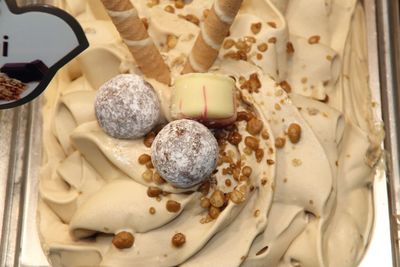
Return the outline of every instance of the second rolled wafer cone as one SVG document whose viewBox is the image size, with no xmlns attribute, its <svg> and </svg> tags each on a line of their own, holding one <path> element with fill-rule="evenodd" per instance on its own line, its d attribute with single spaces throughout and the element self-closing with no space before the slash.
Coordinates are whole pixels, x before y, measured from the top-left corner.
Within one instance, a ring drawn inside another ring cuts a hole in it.
<svg viewBox="0 0 400 267">
<path fill-rule="evenodd" d="M 223 41 L 227 35 L 232 24 L 239 10 L 243 0 L 215 0 L 215 1 L 210 13 L 205 20 L 198 37 L 193 47 L 182 73 L 199 72 L 205 72 L 212 66 L 216 59 Z"/>
<path fill-rule="evenodd" d="M 171 79 L 170 76 L 170 71 L 168 67 L 165 63 L 160 53 L 148 34 L 145 26 L 139 17 L 137 11 L 129 0 L 101 0 L 118 31 L 126 44 L 139 67 L 145 76 L 155 79 L 165 84 L 170 84 Z"/>
</svg>

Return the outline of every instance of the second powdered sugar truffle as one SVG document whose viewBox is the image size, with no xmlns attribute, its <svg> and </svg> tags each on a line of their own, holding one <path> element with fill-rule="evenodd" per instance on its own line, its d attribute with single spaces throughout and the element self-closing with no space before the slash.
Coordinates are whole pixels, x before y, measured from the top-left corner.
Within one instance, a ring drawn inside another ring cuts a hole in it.
<svg viewBox="0 0 400 267">
<path fill-rule="evenodd" d="M 159 121 L 161 114 L 159 101 L 155 92 L 151 85 L 138 75 L 132 74 L 122 74 L 113 78 L 100 87 L 97 93 L 95 103 L 95 111 L 96 117 L 101 128 L 109 135 L 115 138 L 124 139 L 133 139 L 142 137 L 154 128 Z"/>
<path fill-rule="evenodd" d="M 175 187 L 182 188 L 188 188 L 200 183 L 211 175 L 217 164 L 218 153 L 219 151 L 217 140 L 207 127 L 193 120 L 183 119 L 171 122 L 167 125 L 159 132 L 154 141 L 151 148 L 152 162 L 155 167 L 162 177 Z"/>
</svg>

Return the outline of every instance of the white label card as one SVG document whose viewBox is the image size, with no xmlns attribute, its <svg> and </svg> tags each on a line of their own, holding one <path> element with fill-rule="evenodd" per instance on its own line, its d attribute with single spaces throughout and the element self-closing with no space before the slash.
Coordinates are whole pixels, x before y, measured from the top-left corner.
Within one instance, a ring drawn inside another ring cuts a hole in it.
<svg viewBox="0 0 400 267">
<path fill-rule="evenodd" d="M 88 47 L 88 42 L 82 29 L 79 24 L 74 18 L 64 11 L 54 7 L 41 5 L 35 5 L 22 7 L 18 7 L 15 0 L 0 0 L 0 109 L 16 107 L 32 100 L 43 92 L 59 68 L 63 66 Z"/>
</svg>

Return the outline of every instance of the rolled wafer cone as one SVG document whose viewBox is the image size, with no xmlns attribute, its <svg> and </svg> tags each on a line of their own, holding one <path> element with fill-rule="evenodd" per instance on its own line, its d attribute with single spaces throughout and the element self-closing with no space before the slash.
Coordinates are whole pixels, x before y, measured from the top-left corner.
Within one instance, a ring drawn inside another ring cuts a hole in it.
<svg viewBox="0 0 400 267">
<path fill-rule="evenodd" d="M 190 53 L 182 73 L 199 72 L 205 72 L 210 68 L 217 58 L 220 48 L 224 39 L 227 35 L 232 24 L 239 10 L 243 0 L 215 0 L 215 1 L 209 14 L 202 25 L 200 33 Z"/>
<path fill-rule="evenodd" d="M 170 71 L 168 67 L 165 63 L 161 55 L 151 39 L 143 23 L 139 17 L 137 11 L 129 0 L 101 0 L 113 22 L 125 43 L 128 47 L 131 53 L 143 74 L 150 78 L 153 78 L 165 84 L 170 84 Z"/>
</svg>

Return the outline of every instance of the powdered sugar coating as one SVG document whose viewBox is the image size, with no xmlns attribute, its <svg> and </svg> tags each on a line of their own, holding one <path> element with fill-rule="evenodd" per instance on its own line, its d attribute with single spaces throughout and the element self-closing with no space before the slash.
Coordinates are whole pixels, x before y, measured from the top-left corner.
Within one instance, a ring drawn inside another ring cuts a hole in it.
<svg viewBox="0 0 400 267">
<path fill-rule="evenodd" d="M 156 137 L 151 147 L 152 163 L 163 178 L 176 187 L 183 188 L 188 188 L 198 184 L 211 175 L 213 171 L 216 167 L 219 149 L 217 141 L 208 128 L 198 122 L 186 119 L 182 119 L 170 123 L 163 128 Z"/>
<path fill-rule="evenodd" d="M 142 77 L 134 74 L 122 74 L 113 78 L 100 87 L 97 93 L 95 103 L 95 111 L 96 117 L 101 128 L 109 135 L 116 138 L 125 139 L 132 139 L 141 137 L 148 133 L 158 123 L 160 116 L 160 104 L 156 94 L 150 84 L 145 81 Z"/>
</svg>

